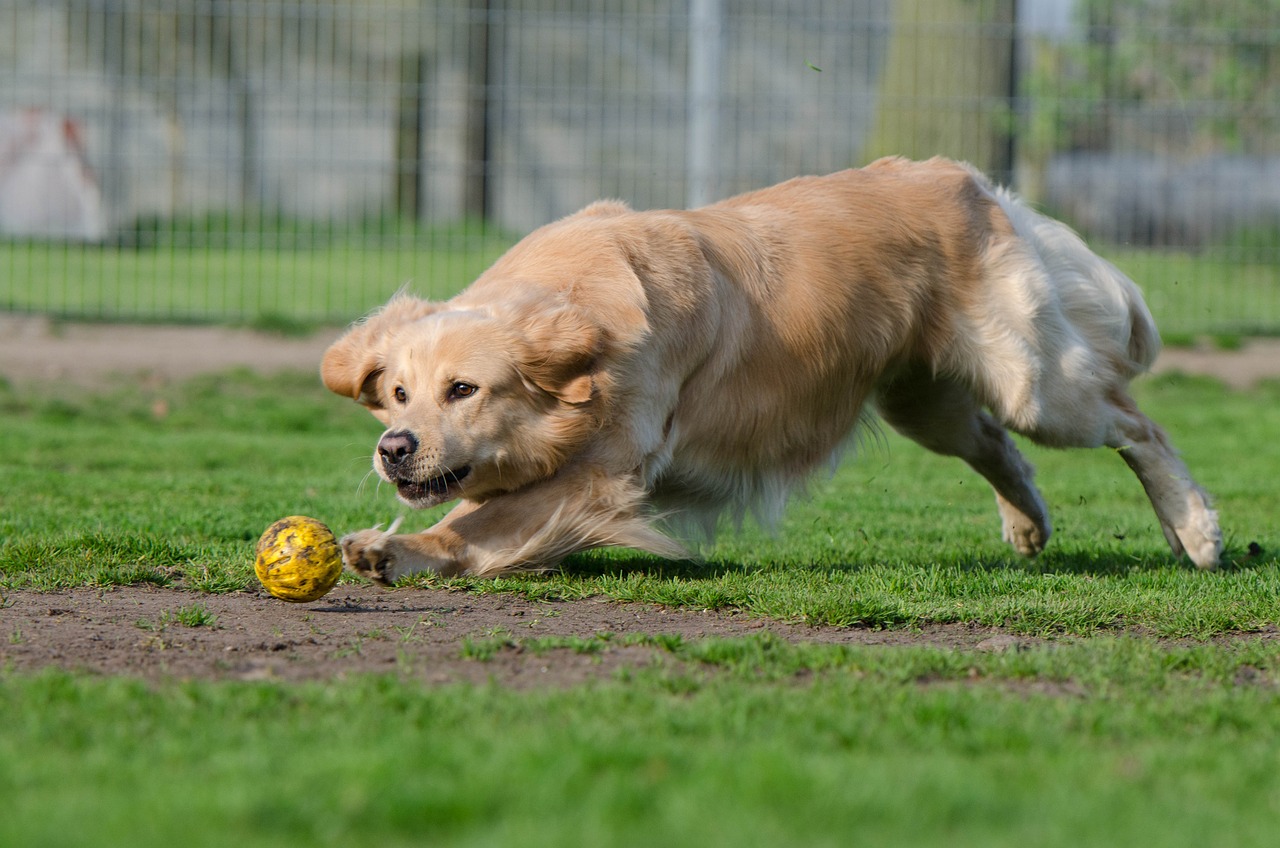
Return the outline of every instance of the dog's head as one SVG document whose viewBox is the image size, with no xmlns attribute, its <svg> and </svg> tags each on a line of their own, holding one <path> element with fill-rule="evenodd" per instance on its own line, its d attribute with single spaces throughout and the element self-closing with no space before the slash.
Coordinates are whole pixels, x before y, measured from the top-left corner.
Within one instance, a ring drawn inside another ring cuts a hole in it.
<svg viewBox="0 0 1280 848">
<path fill-rule="evenodd" d="M 336 342 L 325 355 L 320 372 L 328 389 L 361 402 L 387 426 L 374 454 L 374 468 L 381 477 L 396 485 L 402 501 L 421 509 L 458 497 L 478 501 L 550 476 L 583 445 L 598 423 L 603 333 L 569 303 L 535 298 L 470 311 L 401 295 Z"/>
</svg>

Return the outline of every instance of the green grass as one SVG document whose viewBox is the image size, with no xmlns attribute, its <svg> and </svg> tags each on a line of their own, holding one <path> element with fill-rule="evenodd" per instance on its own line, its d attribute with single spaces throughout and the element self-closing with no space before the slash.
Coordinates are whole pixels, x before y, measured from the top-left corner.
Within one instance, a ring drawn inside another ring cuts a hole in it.
<svg viewBox="0 0 1280 848">
<path fill-rule="evenodd" d="M 699 562 L 664 562 L 621 550 L 576 557 L 564 573 L 469 581 L 418 577 L 417 583 L 569 599 L 600 594 L 623 600 L 711 608 L 736 608 L 764 617 L 846 626 L 900 627 L 954 621 L 1003 626 L 1025 633 L 1088 633 L 1100 628 L 1132 627 L 1167 636 L 1201 636 L 1274 624 L 1280 597 L 1275 481 L 1280 478 L 1280 393 L 1275 386 L 1240 395 L 1206 381 L 1173 377 L 1143 382 L 1139 398 L 1169 430 L 1202 483 L 1218 498 L 1231 562 L 1220 574 L 1204 575 L 1171 557 L 1140 487 L 1118 458 L 1107 451 L 1030 451 L 1057 530 L 1045 555 L 1028 562 L 1004 546 L 989 489 L 960 462 L 931 455 L 889 433 L 868 443 L 792 508 L 775 536 L 748 525 L 741 533 L 726 532 Z M 368 456 L 381 426 L 362 410 L 324 392 L 314 377 L 263 378 L 231 373 L 146 392 L 122 388 L 113 393 L 0 394 L 0 471 L 8 482 L 0 498 L 0 586 L 45 588 L 142 582 L 228 592 L 254 585 L 251 548 L 263 529 L 282 514 L 313 514 L 340 533 L 384 522 L 405 511 L 370 471 Z M 440 513 L 407 515 L 406 530 L 426 528 Z"/>
<path fill-rule="evenodd" d="M 711 846 L 884 844 L 898 846 L 1271 845 L 1279 806 L 1280 715 L 1275 645 L 1234 650 L 1166 649 L 1141 640 L 1111 640 L 997 656 L 969 657 L 935 649 L 826 651 L 806 678 L 760 680 L 757 659 L 735 666 L 742 654 L 768 652 L 767 639 L 706 648 L 722 659 L 677 672 L 642 669 L 612 683 L 560 691 L 515 692 L 496 687 L 425 687 L 379 676 L 326 685 L 186 683 L 154 688 L 137 682 L 49 673 L 7 680 L 0 694 L 0 793 L 6 800 L 0 840 L 15 845 L 120 844 L 140 845 L 340 845 Z"/>
<path fill-rule="evenodd" d="M 402 234 L 368 243 L 328 241 L 309 249 L 281 249 L 274 241 L 245 245 L 241 240 L 228 247 L 187 247 L 165 243 L 149 249 L 0 242 L 0 309 L 46 313 L 65 317 L 110 320 L 177 321 L 241 324 L 291 332 L 318 324 L 345 324 L 379 305 L 404 284 L 425 297 L 447 297 L 464 287 L 499 256 L 511 242 L 505 237 L 462 231 L 454 233 Z"/>
<path fill-rule="evenodd" d="M 750 526 L 722 537 L 700 563 L 669 563 L 622 551 L 582 555 L 565 572 L 489 581 L 422 579 L 410 583 L 547 598 L 591 597 L 741 610 L 750 615 L 828 624 L 910 629 L 936 622 L 963 622 L 1052 637 L 1043 645 L 997 654 L 936 648 L 855 648 L 769 639 L 703 640 L 626 633 L 532 640 L 497 631 L 471 637 L 459 653 L 481 664 L 507 651 L 600 653 L 645 644 L 667 661 L 557 692 L 427 685 L 383 675 L 313 684 L 180 682 L 146 684 L 125 678 L 0 670 L 0 844 L 489 845 L 1271 845 L 1280 806 L 1280 644 L 1270 637 L 1279 621 L 1280 384 L 1238 394 L 1211 382 L 1171 376 L 1139 383 L 1139 402 L 1170 431 L 1197 476 L 1218 498 L 1232 563 L 1210 574 L 1171 559 L 1138 483 L 1114 454 L 1031 450 L 1057 532 L 1044 556 L 1027 562 L 1005 550 L 989 489 L 960 463 L 930 455 L 891 434 L 869 442 L 791 510 L 776 536 Z M 252 545 L 271 520 L 292 513 L 315 515 L 340 532 L 388 520 L 403 510 L 369 473 L 369 454 L 381 426 L 356 406 L 323 392 L 313 375 L 265 378 L 235 372 L 152 389 L 0 388 L 0 620 L 6 590 L 143 583 L 225 593 L 253 585 Z M 204 605 L 176 593 L 171 613 L 138 628 L 218 627 Z M 408 516 L 406 530 L 428 526 L 435 514 Z"/>
<path fill-rule="evenodd" d="M 1172 339 L 1188 336 L 1211 335 L 1223 338 L 1243 334 L 1280 335 L 1280 265 L 1272 257 L 1269 261 L 1246 254 L 1234 254 L 1225 250 L 1198 255 L 1169 251 L 1100 248 L 1100 252 L 1128 274 L 1139 284 L 1163 334 Z"/>
<path fill-rule="evenodd" d="M 379 305 L 404 283 L 426 297 L 447 297 L 467 285 L 514 240 L 476 226 L 422 231 L 393 226 L 345 234 L 318 226 L 309 231 L 300 224 L 231 228 L 196 222 L 186 229 L 160 230 L 144 239 L 147 248 L 95 247 L 0 242 L 0 309 L 43 312 L 68 317 L 110 320 L 185 321 L 245 324 L 288 333 L 319 324 L 343 324 Z M 1248 333 L 1280 334 L 1280 270 L 1274 262 L 1248 252 L 1198 254 L 1099 247 L 1101 252 L 1132 276 L 1142 287 L 1162 330 L 1171 338 Z"/>
<path fill-rule="evenodd" d="M 252 582 L 252 545 L 273 519 L 288 514 L 318 514 L 338 528 L 367 524 L 373 512 L 393 512 L 393 497 L 371 482 L 364 487 L 370 442 L 378 432 L 377 422 L 353 406 L 332 403 L 311 375 L 270 379 L 231 373 L 149 393 L 126 388 L 104 395 L 63 388 L 54 396 L 1 395 L 0 462 L 7 484 L 0 494 L 0 585 L 69 586 L 143 581 L 164 584 L 179 580 L 201 589 L 229 592 Z"/>
</svg>

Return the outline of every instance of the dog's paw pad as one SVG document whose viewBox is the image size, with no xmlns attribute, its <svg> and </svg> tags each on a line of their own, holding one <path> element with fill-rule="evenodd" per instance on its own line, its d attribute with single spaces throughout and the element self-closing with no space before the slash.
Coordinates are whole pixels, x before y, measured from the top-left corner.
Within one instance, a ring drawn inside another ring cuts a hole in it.
<svg viewBox="0 0 1280 848">
<path fill-rule="evenodd" d="M 392 581 L 389 576 L 394 557 L 390 550 L 389 541 L 392 535 L 375 528 L 355 532 L 344 536 L 339 543 L 342 550 L 344 563 L 352 572 L 384 585 L 388 585 Z"/>
</svg>

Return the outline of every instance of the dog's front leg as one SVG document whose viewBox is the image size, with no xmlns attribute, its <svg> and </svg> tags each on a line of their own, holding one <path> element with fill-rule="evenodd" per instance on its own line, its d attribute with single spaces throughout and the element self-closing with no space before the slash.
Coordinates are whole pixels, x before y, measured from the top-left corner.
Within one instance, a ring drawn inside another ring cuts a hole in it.
<svg viewBox="0 0 1280 848">
<path fill-rule="evenodd" d="M 446 576 L 462 575 L 493 576 L 514 570 L 548 568 L 575 552 L 597 547 L 618 546 L 635 548 L 669 558 L 687 558 L 686 549 L 649 525 L 643 493 L 637 480 L 592 467 L 566 468 L 550 479 L 479 503 L 463 501 L 432 528 L 418 534 L 397 534 L 375 528 L 346 535 L 341 541 L 345 564 L 354 572 L 387 586 L 406 575 L 427 570 Z"/>
<path fill-rule="evenodd" d="M 445 543 L 451 538 L 440 523 L 428 531 L 414 534 L 395 534 L 395 524 L 385 531 L 378 527 L 357 531 L 344 536 L 340 541 L 345 566 L 352 572 L 385 586 L 393 585 L 400 577 L 417 572 L 429 571 L 452 577 L 467 570 L 459 555 L 458 545 Z"/>
</svg>

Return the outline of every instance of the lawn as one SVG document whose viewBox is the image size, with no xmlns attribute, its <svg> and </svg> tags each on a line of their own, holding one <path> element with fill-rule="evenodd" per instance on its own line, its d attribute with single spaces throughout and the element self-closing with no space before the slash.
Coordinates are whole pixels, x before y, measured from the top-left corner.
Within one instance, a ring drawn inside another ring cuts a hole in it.
<svg viewBox="0 0 1280 848">
<path fill-rule="evenodd" d="M 1243 395 L 1207 381 L 1171 376 L 1143 382 L 1139 398 L 1165 425 L 1199 479 L 1218 499 L 1230 559 L 1244 565 L 1208 577 L 1172 560 L 1141 489 L 1119 458 L 1107 452 L 1029 450 L 1057 529 L 1048 551 L 1035 561 L 1022 560 L 1001 542 L 994 504 L 985 483 L 958 461 L 928 454 L 887 431 L 866 440 L 831 479 L 817 479 L 808 497 L 794 504 L 775 535 L 750 525 L 737 534 L 730 527 L 698 563 L 663 562 L 621 551 L 584 555 L 565 574 L 453 583 L 484 591 L 514 591 L 540 596 L 573 597 L 602 593 L 622 600 L 743 609 L 763 616 L 845 626 L 913 626 L 932 621 L 970 621 L 1034 633 L 1086 633 L 1121 622 L 1167 636 L 1203 636 L 1273 624 L 1277 595 L 1268 579 L 1275 561 L 1276 479 L 1280 479 L 1280 394 L 1274 385 Z M 313 514 L 341 532 L 388 521 L 406 511 L 371 472 L 368 458 L 381 426 L 360 408 L 326 393 L 311 374 L 270 378 L 226 373 L 142 391 L 126 387 L 100 394 L 64 390 L 48 396 L 12 389 L 1 395 L 0 463 L 6 482 L 0 501 L 0 586 L 49 588 L 140 580 L 224 591 L 252 585 L 251 546 L 270 521 L 287 514 Z M 427 527 L 439 513 L 407 514 L 405 531 Z M 1249 555 L 1250 542 L 1267 553 Z"/>
<path fill-rule="evenodd" d="M 5 798 L 0 837 L 6 845 L 297 845 L 744 846 L 877 844 L 899 846 L 1272 845 L 1280 801 L 1280 707 L 1273 687 L 1236 683 L 1237 667 L 1276 667 L 1276 649 L 1160 649 L 1144 643 L 1102 640 L 1098 644 L 980 660 L 933 651 L 856 652 L 827 658 L 812 677 L 775 680 L 755 667 L 726 665 L 711 677 L 673 677 L 644 669 L 617 683 L 558 691 L 515 692 L 499 688 L 426 688 L 379 676 L 320 685 L 186 683 L 156 689 L 135 682 L 53 674 L 6 680 L 0 694 L 0 790 Z"/>
<path fill-rule="evenodd" d="M 1280 465 L 1280 385 L 1240 394 L 1203 380 L 1171 376 L 1140 382 L 1139 402 L 1166 427 L 1221 510 L 1230 563 L 1211 574 L 1172 560 L 1135 479 L 1111 453 L 1030 450 L 1057 532 L 1043 557 L 1026 562 L 1005 550 L 989 489 L 958 462 L 929 455 L 889 433 L 871 439 L 791 510 L 775 536 L 751 526 L 724 534 L 699 563 L 664 562 L 621 551 L 582 556 L 561 573 L 484 581 L 419 579 L 418 586 L 569 601 L 586 597 L 740 610 L 747 615 L 838 626 L 913 629 L 944 621 L 993 626 L 1045 640 L 1004 654 L 928 647 L 859 648 L 762 638 L 655 642 L 670 660 L 569 689 L 518 691 L 500 686 L 434 686 L 384 673 L 311 684 L 180 681 L 154 683 L 65 672 L 0 670 L 0 844 L 685 845 L 1272 845 L 1280 806 L 1280 542 L 1276 530 Z M 340 532 L 385 521 L 403 511 L 368 471 L 378 422 L 305 376 L 263 377 L 233 372 L 174 385 L 46 392 L 0 386 L 0 595 L 18 590 L 137 583 L 224 594 L 252 586 L 251 546 L 269 522 L 290 512 L 316 515 Z M 503 639 L 505 649 L 539 650 L 535 641 Z M 410 515 L 405 530 L 427 525 L 433 515 Z"/>
<path fill-rule="evenodd" d="M 1255 334 L 1280 335 L 1280 265 L 1273 259 L 1255 259 L 1246 254 L 1234 256 L 1224 251 L 1195 255 L 1183 252 L 1120 248 L 1108 249 L 1100 248 L 1100 252 L 1134 279 L 1141 287 L 1148 304 L 1167 342 L 1179 342 L 1206 334 L 1223 336 Z"/>
<path fill-rule="evenodd" d="M 0 242 L 0 309 L 37 312 L 78 319 L 224 323 L 286 328 L 345 324 L 382 303 L 401 286 L 408 285 L 423 296 L 445 297 L 461 289 L 499 256 L 512 241 L 502 235 L 465 230 L 436 232 L 405 232 L 368 241 L 323 238 L 317 246 L 300 243 L 305 249 L 288 249 L 294 242 L 269 233 L 247 242 L 244 233 L 227 246 L 205 246 L 206 233 L 192 246 L 179 242 L 144 248 L 127 248 Z"/>
<path fill-rule="evenodd" d="M 440 230 L 403 230 L 348 236 L 325 232 L 308 239 L 305 232 L 270 230 L 232 234 L 203 231 L 170 234 L 154 246 L 129 248 L 0 243 L 0 309 L 42 312 L 70 318 L 228 323 L 290 328 L 345 323 L 379 305 L 405 283 L 425 297 L 447 298 L 471 281 L 513 242 L 513 237 L 471 226 Z M 1100 252 L 1132 276 L 1142 288 L 1162 330 L 1171 341 L 1184 342 L 1199 335 L 1280 334 L 1280 275 L 1274 261 L 1222 254 L 1194 255 L 1181 252 L 1099 247 Z"/>
</svg>

